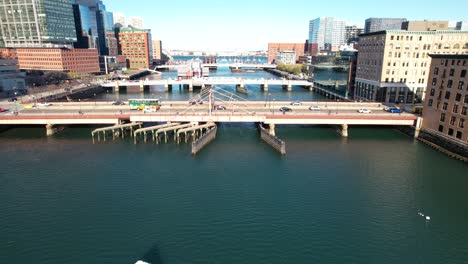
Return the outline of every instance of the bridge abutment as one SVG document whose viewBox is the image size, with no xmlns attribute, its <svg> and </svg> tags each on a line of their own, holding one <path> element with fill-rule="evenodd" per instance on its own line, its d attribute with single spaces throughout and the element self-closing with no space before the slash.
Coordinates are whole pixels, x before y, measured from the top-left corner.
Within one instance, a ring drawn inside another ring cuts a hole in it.
<svg viewBox="0 0 468 264">
<path fill-rule="evenodd" d="M 418 117 L 416 121 L 415 129 L 414 138 L 418 138 L 419 136 L 422 125 L 423 118 L 422 117 Z"/>
<path fill-rule="evenodd" d="M 52 124 L 48 124 L 45 126 L 46 130 L 46 135 L 48 136 L 52 136 L 61 131 L 65 129 L 65 127 L 63 126 L 59 126 Z"/>
<path fill-rule="evenodd" d="M 270 135 L 276 136 L 275 131 L 275 125 L 276 124 L 273 123 L 269 124 L 269 131 Z"/>
</svg>

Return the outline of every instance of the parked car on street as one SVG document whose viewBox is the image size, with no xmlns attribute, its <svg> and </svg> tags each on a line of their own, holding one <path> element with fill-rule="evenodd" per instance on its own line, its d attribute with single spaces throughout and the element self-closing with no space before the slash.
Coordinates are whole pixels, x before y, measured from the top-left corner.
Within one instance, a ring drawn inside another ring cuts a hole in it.
<svg viewBox="0 0 468 264">
<path fill-rule="evenodd" d="M 11 97 L 13 98 L 9 98 L 8 101 L 9 102 L 14 102 L 18 100 L 16 97 Z"/>
<path fill-rule="evenodd" d="M 113 105 L 125 105 L 125 103 L 121 101 L 116 101 L 111 104 Z"/>
<path fill-rule="evenodd" d="M 40 107 L 45 107 L 53 105 L 51 103 L 43 102 L 41 103 L 37 103 L 36 105 Z"/>
<path fill-rule="evenodd" d="M 0 107 L 0 112 L 7 112 L 8 110 L 9 109 L 3 108 Z"/>
<path fill-rule="evenodd" d="M 290 103 L 292 104 L 290 105 L 295 106 L 299 106 L 303 104 L 299 101 L 295 101 Z"/>
</svg>

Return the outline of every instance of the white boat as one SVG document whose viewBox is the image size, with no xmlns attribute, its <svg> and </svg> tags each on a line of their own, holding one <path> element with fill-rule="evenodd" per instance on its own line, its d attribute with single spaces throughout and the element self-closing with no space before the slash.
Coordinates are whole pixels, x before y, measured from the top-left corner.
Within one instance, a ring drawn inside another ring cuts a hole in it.
<svg viewBox="0 0 468 264">
<path fill-rule="evenodd" d="M 140 260 L 139 260 L 134 264 L 152 264 L 150 263 L 145 262 Z"/>
</svg>

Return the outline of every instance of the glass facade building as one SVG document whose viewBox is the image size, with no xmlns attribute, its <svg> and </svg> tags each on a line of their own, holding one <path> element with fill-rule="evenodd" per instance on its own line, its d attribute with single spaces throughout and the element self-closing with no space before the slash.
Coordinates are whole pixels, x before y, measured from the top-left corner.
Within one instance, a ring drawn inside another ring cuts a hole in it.
<svg viewBox="0 0 468 264">
<path fill-rule="evenodd" d="M 23 47 L 70 47 L 77 39 L 72 6 L 70 0 L 0 0 L 0 47 L 18 48 Z"/>
<path fill-rule="evenodd" d="M 369 18 L 365 20 L 365 28 L 364 33 L 369 33 L 381 31 L 386 30 L 400 30 L 402 27 L 403 22 L 405 22 L 408 20 L 405 18 Z"/>
</svg>

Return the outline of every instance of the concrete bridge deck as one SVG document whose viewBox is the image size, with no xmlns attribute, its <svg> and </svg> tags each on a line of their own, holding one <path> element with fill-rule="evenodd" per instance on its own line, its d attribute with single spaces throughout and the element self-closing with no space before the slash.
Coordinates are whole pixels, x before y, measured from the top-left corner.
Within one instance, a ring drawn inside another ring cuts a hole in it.
<svg viewBox="0 0 468 264">
<path fill-rule="evenodd" d="M 165 86 L 186 85 L 190 86 L 225 85 L 238 85 L 242 86 L 247 85 L 263 85 L 268 87 L 270 85 L 293 86 L 301 86 L 312 87 L 313 83 L 306 80 L 293 80 L 271 79 L 250 79 L 236 78 L 209 77 L 205 78 L 198 78 L 182 80 L 173 79 L 159 80 L 126 80 L 107 82 L 100 84 L 104 87 L 117 87 L 138 86 L 142 87 L 147 86 L 152 86 L 156 85 Z"/>
<path fill-rule="evenodd" d="M 85 104 L 61 102 L 49 107 L 28 109 L 23 109 L 16 115 L 11 112 L 0 113 L 0 125 L 44 125 L 52 133 L 52 126 L 59 125 L 84 124 L 117 124 L 121 122 L 144 123 L 188 123 L 193 124 L 197 122 L 205 123 L 226 122 L 257 122 L 273 126 L 278 125 L 340 125 L 347 131 L 348 125 L 374 125 L 379 126 L 383 125 L 412 126 L 420 122 L 417 116 L 407 113 L 396 114 L 383 111 L 383 105 L 376 103 L 330 102 L 304 102 L 298 106 L 292 106 L 289 101 L 272 102 L 268 101 L 259 101 L 225 102 L 226 110 L 215 110 L 209 109 L 209 104 L 195 105 L 189 105 L 188 101 L 168 101 L 163 103 L 159 112 L 145 113 L 135 110 L 129 110 L 129 105 L 119 106 L 114 106 L 109 102 L 103 102 L 91 104 Z M 170 130 L 188 128 L 182 125 L 161 128 L 153 132 L 156 136 L 160 133 L 164 133 Z M 371 109 L 372 113 L 366 114 L 357 112 L 361 108 Z M 320 111 L 312 111 L 307 108 L 311 106 L 320 106 Z M 291 111 L 281 112 L 279 107 L 289 107 Z"/>
</svg>

